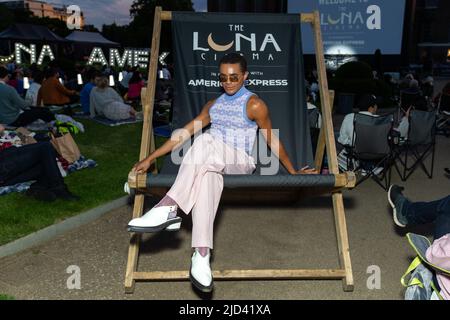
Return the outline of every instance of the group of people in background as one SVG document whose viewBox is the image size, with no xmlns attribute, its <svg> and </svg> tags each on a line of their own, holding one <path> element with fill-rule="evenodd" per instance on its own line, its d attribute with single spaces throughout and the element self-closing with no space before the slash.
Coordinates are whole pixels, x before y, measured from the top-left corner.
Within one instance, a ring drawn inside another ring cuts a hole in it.
<svg viewBox="0 0 450 320">
<path fill-rule="evenodd" d="M 80 103 L 84 115 L 93 117 L 99 116 L 116 121 L 136 117 L 137 113 L 131 105 L 139 102 L 142 88 L 146 85 L 141 73 L 137 67 L 129 67 L 122 72 L 123 78 L 115 88 L 109 86 L 109 77 L 112 70 L 98 70 L 93 67 L 89 68 L 76 67 L 84 82 L 84 85 L 79 85 L 76 72 L 70 78 L 54 61 L 43 71 L 34 64 L 25 70 L 16 66 L 13 61 L 4 67 L 7 74 L 3 82 L 10 87 L 14 88 L 17 93 L 16 100 L 13 104 L 16 111 L 31 107 L 65 106 Z M 25 89 L 25 76 L 28 80 L 29 88 Z M 31 120 L 36 120 L 34 116 Z"/>
</svg>

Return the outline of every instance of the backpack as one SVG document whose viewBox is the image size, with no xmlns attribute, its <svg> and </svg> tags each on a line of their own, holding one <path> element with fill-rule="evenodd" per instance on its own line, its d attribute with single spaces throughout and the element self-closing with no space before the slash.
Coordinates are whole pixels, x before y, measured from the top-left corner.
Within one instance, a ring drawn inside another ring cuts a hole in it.
<svg viewBox="0 0 450 320">
<path fill-rule="evenodd" d="M 405 300 L 431 300 L 434 293 L 440 300 L 444 299 L 440 296 L 435 277 L 433 273 L 427 266 L 423 264 L 419 256 L 417 256 L 410 265 L 405 273 L 401 278 L 401 282 L 404 287 L 406 287 L 405 294 Z"/>
<path fill-rule="evenodd" d="M 412 262 L 401 279 L 401 284 L 406 287 L 405 296 L 405 300 L 444 300 L 440 293 L 440 289 L 436 277 L 434 266 L 427 260 L 425 254 L 427 249 L 431 244 L 427 238 L 413 233 L 408 233 L 407 236 L 409 242 L 417 254 L 416 258 Z"/>
<path fill-rule="evenodd" d="M 56 120 L 54 124 L 55 127 L 57 132 L 61 134 L 71 133 L 72 134 L 77 134 L 81 131 L 80 130 L 77 126 L 72 123 L 68 122 L 64 122 L 57 120 Z"/>
</svg>

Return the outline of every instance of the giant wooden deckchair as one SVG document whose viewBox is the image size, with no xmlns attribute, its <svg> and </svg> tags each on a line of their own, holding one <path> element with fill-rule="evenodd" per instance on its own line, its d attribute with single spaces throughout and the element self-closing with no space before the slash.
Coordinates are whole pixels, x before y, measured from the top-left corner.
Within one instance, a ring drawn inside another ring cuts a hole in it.
<svg viewBox="0 0 450 320">
<path fill-rule="evenodd" d="M 342 279 L 344 291 L 353 291 L 354 286 L 343 200 L 342 189 L 355 187 L 355 176 L 350 173 L 339 174 L 332 120 L 332 109 L 334 93 L 328 90 L 321 34 L 319 12 L 310 13 L 302 13 L 299 17 L 302 23 L 311 23 L 314 31 L 316 59 L 322 105 L 323 123 L 319 138 L 315 156 L 315 168 L 321 168 L 325 150 L 327 155 L 330 174 L 326 175 L 284 175 L 280 177 L 254 176 L 245 177 L 229 175 L 224 176 L 224 188 L 231 187 L 255 188 L 268 185 L 272 187 L 300 187 L 304 188 L 315 187 L 327 187 L 332 199 L 340 261 L 340 268 L 334 269 L 287 269 L 227 270 L 213 271 L 214 280 L 237 280 L 244 279 L 248 280 L 267 279 Z M 140 155 L 140 159 L 147 157 L 154 149 L 154 139 L 152 129 L 152 119 L 161 28 L 161 21 L 172 19 L 172 12 L 162 11 L 161 7 L 157 7 L 155 12 L 150 63 L 147 88 L 143 90 L 142 99 L 144 114 L 144 119 Z M 131 234 L 125 282 L 125 292 L 130 293 L 134 292 L 135 281 L 142 280 L 152 281 L 177 280 L 189 280 L 189 271 L 138 271 L 138 261 L 140 241 L 140 234 Z M 129 186 L 136 191 L 133 213 L 133 219 L 142 216 L 144 204 L 144 193 L 149 191 L 154 194 L 163 195 L 174 180 L 175 176 L 165 177 L 159 175 L 147 174 L 135 175 L 130 173 L 128 179 Z"/>
</svg>

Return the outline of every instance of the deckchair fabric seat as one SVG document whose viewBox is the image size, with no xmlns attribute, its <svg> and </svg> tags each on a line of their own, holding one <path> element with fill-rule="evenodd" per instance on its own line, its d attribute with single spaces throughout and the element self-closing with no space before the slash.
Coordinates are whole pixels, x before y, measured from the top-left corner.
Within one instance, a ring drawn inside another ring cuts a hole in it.
<svg viewBox="0 0 450 320">
<path fill-rule="evenodd" d="M 325 187 L 329 187 L 331 188 L 335 186 L 335 176 L 331 174 L 323 175 L 296 175 L 281 174 L 272 176 L 266 175 L 224 175 L 224 186 L 227 188 L 250 187 Z M 171 187 L 176 179 L 176 175 L 172 174 L 147 174 L 147 188 L 156 187 Z"/>
</svg>

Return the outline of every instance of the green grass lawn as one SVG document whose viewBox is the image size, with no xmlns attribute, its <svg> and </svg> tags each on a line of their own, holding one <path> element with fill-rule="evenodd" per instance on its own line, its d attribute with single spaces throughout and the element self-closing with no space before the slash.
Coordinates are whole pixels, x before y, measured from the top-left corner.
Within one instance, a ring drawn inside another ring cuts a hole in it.
<svg viewBox="0 0 450 320">
<path fill-rule="evenodd" d="M 95 207 L 126 195 L 123 191 L 123 186 L 126 181 L 128 173 L 133 165 L 138 160 L 140 147 L 142 123 L 112 127 L 105 126 L 88 120 L 80 120 L 85 127 L 86 132 L 76 135 L 75 139 L 83 156 L 97 161 L 97 167 L 74 172 L 66 177 L 65 181 L 71 191 L 82 198 L 78 202 L 69 202 L 60 200 L 50 203 L 41 202 L 27 197 L 23 194 L 15 193 L 0 197 L 0 245 L 7 243 Z M 156 145 L 158 146 L 165 140 L 156 138 Z"/>
<path fill-rule="evenodd" d="M 0 294 L 0 300 L 15 300 L 15 298 L 11 296 Z"/>
</svg>

